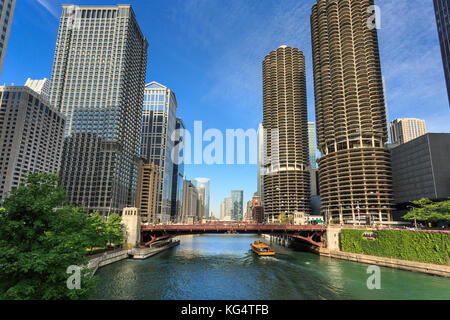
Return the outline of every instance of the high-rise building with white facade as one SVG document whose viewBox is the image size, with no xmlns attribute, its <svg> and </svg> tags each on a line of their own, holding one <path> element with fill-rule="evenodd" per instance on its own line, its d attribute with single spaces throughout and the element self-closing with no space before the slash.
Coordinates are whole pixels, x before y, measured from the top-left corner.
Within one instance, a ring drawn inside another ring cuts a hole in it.
<svg viewBox="0 0 450 320">
<path fill-rule="evenodd" d="M 391 122 L 390 126 L 391 138 L 393 144 L 403 144 L 415 139 L 427 133 L 425 120 L 418 119 L 412 118 L 398 118 Z"/>
<path fill-rule="evenodd" d="M 50 92 L 50 103 L 67 116 L 66 135 L 61 171 L 61 183 L 65 188 L 71 203 L 82 206 L 87 211 L 97 211 L 101 214 L 120 213 L 124 207 L 135 205 L 139 162 L 139 146 L 143 98 L 146 73 L 148 43 L 140 29 L 131 5 L 103 6 L 83 6 L 63 5 L 55 52 Z"/>
<path fill-rule="evenodd" d="M 231 221 L 232 219 L 232 203 L 233 205 L 232 198 L 227 196 L 221 204 L 221 220 L 226 221 Z"/>
<path fill-rule="evenodd" d="M 209 219 L 210 217 L 210 211 L 209 213 L 210 207 L 210 179 L 206 178 L 197 178 L 192 181 L 192 182 L 196 187 L 200 187 L 203 186 L 205 190 L 205 196 L 204 201 L 205 199 L 203 218 L 205 219 Z"/>
<path fill-rule="evenodd" d="M 42 96 L 27 87 L 21 86 L 0 86 L 0 186 L 0 200 L 6 197 L 12 188 L 17 188 L 26 174 L 34 172 L 57 173 L 60 167 L 64 136 L 65 117 L 50 105 L 47 99 L 43 99 Z"/>
<path fill-rule="evenodd" d="M 174 163 L 171 157 L 175 142 L 170 138 L 176 127 L 176 120 L 177 102 L 175 94 L 172 90 L 163 85 L 153 81 L 145 86 L 142 120 L 140 155 L 149 163 L 153 163 L 159 167 L 160 171 L 158 192 L 157 215 L 158 222 L 168 223 L 171 219 L 172 191 Z"/>
<path fill-rule="evenodd" d="M 50 88 L 51 82 L 47 78 L 36 80 L 35 80 L 28 78 L 25 84 L 25 86 L 26 86 L 38 93 L 44 98 L 48 100 L 49 100 L 50 94 Z"/>
<path fill-rule="evenodd" d="M 0 0 L 0 27 L 2 27 L 2 32 L 0 38 L 0 76 L 1 76 L 9 37 L 15 8 L 16 0 Z"/>
</svg>

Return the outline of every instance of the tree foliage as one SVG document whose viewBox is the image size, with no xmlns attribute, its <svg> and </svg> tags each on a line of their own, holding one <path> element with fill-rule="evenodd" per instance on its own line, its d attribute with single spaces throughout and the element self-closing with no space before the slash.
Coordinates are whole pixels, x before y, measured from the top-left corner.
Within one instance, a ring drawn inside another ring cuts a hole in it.
<svg viewBox="0 0 450 320">
<path fill-rule="evenodd" d="M 123 244 L 124 240 L 124 230 L 125 226 L 122 224 L 122 220 L 120 216 L 117 214 L 112 214 L 108 219 L 106 223 L 105 230 L 105 234 L 107 242 L 109 245 L 114 244 L 119 245 Z"/>
<path fill-rule="evenodd" d="M 87 299 L 95 292 L 97 278 L 88 276 L 90 271 L 83 267 L 81 279 L 81 289 L 75 290 L 69 290 L 66 283 L 70 275 L 67 271 L 68 266 L 86 266 L 88 261 L 86 253 L 86 249 L 101 243 L 106 244 L 106 236 L 96 224 L 98 218 L 89 217 L 79 208 L 68 206 L 64 190 L 56 186 L 58 179 L 56 175 L 40 174 L 31 174 L 26 177 L 23 184 L 12 191 L 10 195 L 4 202 L 0 214 L 0 299 L 30 299 L 35 300 L 58 299 Z"/>
<path fill-rule="evenodd" d="M 413 206 L 409 212 L 403 217 L 406 220 L 428 221 L 433 223 L 444 221 L 450 221 L 450 200 L 439 202 L 434 202 L 428 199 L 423 198 L 419 200 L 412 202 Z"/>
<path fill-rule="evenodd" d="M 292 214 L 282 213 L 278 215 L 278 223 L 283 224 L 292 224 L 294 219 L 293 215 Z"/>
</svg>

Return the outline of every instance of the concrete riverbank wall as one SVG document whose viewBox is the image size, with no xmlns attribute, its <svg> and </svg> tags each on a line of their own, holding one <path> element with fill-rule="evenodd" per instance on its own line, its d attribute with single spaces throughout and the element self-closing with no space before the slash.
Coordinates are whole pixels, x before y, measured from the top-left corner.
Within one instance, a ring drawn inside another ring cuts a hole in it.
<svg viewBox="0 0 450 320">
<path fill-rule="evenodd" d="M 445 277 L 450 278 L 450 266 L 431 264 L 417 262 L 404 260 L 373 256 L 351 253 L 339 251 L 330 251 L 326 249 L 318 250 L 319 255 L 328 257 L 333 258 L 355 262 L 366 264 L 399 269 L 408 271 L 425 273 L 427 274 Z"/>
<path fill-rule="evenodd" d="M 136 248 L 132 249 L 132 253 L 131 254 L 135 260 L 143 260 L 148 258 L 168 249 L 178 245 L 180 244 L 180 240 L 178 240 L 167 244 L 166 246 L 157 248 L 153 247 L 147 248 Z"/>
<path fill-rule="evenodd" d="M 127 249 L 111 252 L 106 252 L 103 254 L 89 260 L 88 267 L 94 270 L 94 275 L 98 269 L 105 266 L 124 260 L 129 258 L 137 260 L 143 260 L 175 246 L 179 245 L 180 240 L 172 242 L 160 247 L 138 248 L 133 248 Z"/>
</svg>

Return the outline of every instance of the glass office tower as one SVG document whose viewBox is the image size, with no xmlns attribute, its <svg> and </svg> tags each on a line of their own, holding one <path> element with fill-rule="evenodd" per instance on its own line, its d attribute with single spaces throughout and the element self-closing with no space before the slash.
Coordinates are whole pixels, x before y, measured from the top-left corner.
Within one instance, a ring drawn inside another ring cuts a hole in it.
<svg viewBox="0 0 450 320">
<path fill-rule="evenodd" d="M 241 190 L 234 190 L 232 191 L 231 192 L 231 216 L 232 220 L 237 221 L 242 221 L 243 219 L 243 191 Z"/>
<path fill-rule="evenodd" d="M 435 14 L 436 16 L 437 26 L 441 48 L 444 69 L 444 73 L 446 81 L 449 103 L 450 107 L 450 0 L 434 0 Z"/>
<path fill-rule="evenodd" d="M 5 56 L 8 42 L 14 13 L 15 8 L 16 0 L 0 0 L 0 25 L 2 28 L 2 32 L 0 36 L 0 77 L 1 75 Z"/>
<path fill-rule="evenodd" d="M 108 215 L 114 212 L 120 213 L 124 207 L 135 205 L 139 160 L 139 146 L 142 105 L 146 73 L 148 44 L 139 27 L 131 5 L 103 6 L 83 6 L 63 5 L 56 45 L 50 93 L 50 103 L 67 117 L 62 164 L 60 175 L 61 183 L 65 188 L 71 203 L 84 207 L 88 211 L 97 211 L 101 214 Z"/>
<path fill-rule="evenodd" d="M 182 162 L 178 164 L 174 163 L 173 166 L 172 189 L 171 210 L 171 220 L 175 222 L 181 222 L 182 214 L 182 199 L 183 197 L 184 163 Z M 176 130 L 185 130 L 185 126 L 181 118 L 176 118 Z M 182 137 L 179 135 L 175 136 L 174 147 L 178 145 L 183 143 Z M 179 156 L 176 153 L 175 156 Z M 177 158 L 177 163 L 179 162 Z"/>
<path fill-rule="evenodd" d="M 174 165 L 171 156 L 175 143 L 171 138 L 171 136 L 176 127 L 176 120 L 177 102 L 175 94 L 172 90 L 156 82 L 152 82 L 146 85 L 145 89 L 142 120 L 141 145 L 141 157 L 145 159 L 147 163 L 153 163 L 158 166 L 160 170 L 158 192 L 157 215 L 157 222 L 168 223 L 171 219 L 172 192 L 173 174 Z"/>
</svg>

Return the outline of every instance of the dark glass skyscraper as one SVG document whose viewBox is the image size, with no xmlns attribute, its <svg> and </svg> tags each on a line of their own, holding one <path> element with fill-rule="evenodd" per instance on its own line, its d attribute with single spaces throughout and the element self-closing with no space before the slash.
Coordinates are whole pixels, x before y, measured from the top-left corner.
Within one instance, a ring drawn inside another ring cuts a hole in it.
<svg viewBox="0 0 450 320">
<path fill-rule="evenodd" d="M 138 25 L 133 11 L 130 5 L 105 6 L 82 6 L 64 5 L 56 45 L 50 93 L 50 102 L 67 117 L 62 165 L 60 175 L 62 184 L 65 188 L 71 203 L 82 206 L 89 211 L 95 210 L 106 215 L 113 212 L 121 212 L 124 207 L 135 204 L 139 161 L 139 145 L 143 98 L 146 72 L 148 43 Z"/>
<path fill-rule="evenodd" d="M 158 83 L 153 81 L 145 86 L 142 120 L 141 145 L 141 157 L 145 159 L 148 163 L 155 163 L 159 168 L 160 172 L 158 185 L 157 222 L 168 223 L 171 219 L 172 192 L 174 163 L 172 160 L 172 152 L 175 144 L 172 140 L 172 135 L 176 127 L 176 120 L 177 102 L 175 94 L 171 89 Z"/>
<path fill-rule="evenodd" d="M 434 0 L 434 4 L 438 31 L 441 48 L 444 70 L 445 77 L 447 86 L 448 98 L 450 107 L 450 0 Z"/>
<path fill-rule="evenodd" d="M 182 199 L 183 197 L 184 163 L 182 162 L 178 164 L 174 163 L 173 166 L 172 189 L 171 210 L 171 220 L 177 222 L 181 222 L 182 214 Z M 186 130 L 182 119 L 178 118 L 176 120 L 176 130 Z M 176 135 L 176 139 L 174 143 L 174 147 L 184 142 L 180 136 L 181 135 Z"/>
</svg>

